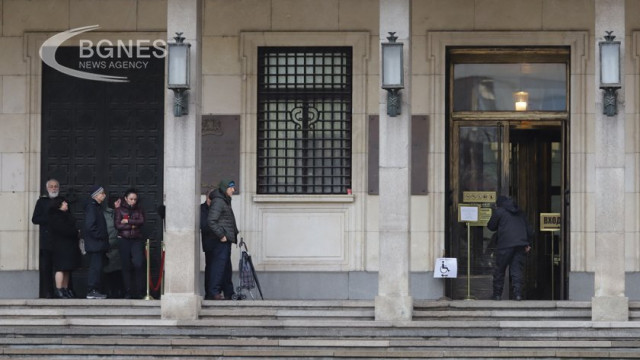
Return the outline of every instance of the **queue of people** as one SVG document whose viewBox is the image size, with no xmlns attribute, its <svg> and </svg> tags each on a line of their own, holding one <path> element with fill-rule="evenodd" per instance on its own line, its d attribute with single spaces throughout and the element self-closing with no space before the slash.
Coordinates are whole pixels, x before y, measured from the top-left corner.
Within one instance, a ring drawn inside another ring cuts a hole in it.
<svg viewBox="0 0 640 360">
<path fill-rule="evenodd" d="M 85 207 L 85 214 L 82 232 L 77 229 L 75 220 L 65 199 L 59 196 L 60 185 L 57 180 L 51 179 L 46 182 L 47 194 L 37 201 L 32 219 L 32 223 L 40 225 L 40 297 L 73 298 L 75 294 L 70 286 L 71 272 L 80 267 L 81 253 L 77 242 L 83 235 L 85 252 L 89 262 L 87 299 L 105 299 L 108 295 L 102 292 L 102 278 L 106 277 L 106 287 L 109 297 L 142 298 L 144 291 L 144 243 L 141 229 L 145 222 L 144 212 L 138 205 L 138 192 L 133 188 L 126 190 L 123 197 L 112 197 L 104 211 L 101 205 L 107 197 L 103 186 L 92 187 L 90 200 Z M 239 232 L 231 204 L 236 185 L 234 181 L 222 180 L 216 189 L 208 191 L 205 202 L 200 205 L 200 224 L 202 249 L 205 255 L 205 300 L 231 300 L 235 294 L 232 280 L 231 245 L 237 243 Z M 489 230 L 497 232 L 496 257 L 493 278 L 493 300 L 502 300 L 506 268 L 510 271 L 514 300 L 522 300 L 523 270 L 526 255 L 530 250 L 534 233 L 524 214 L 510 197 L 499 196 L 487 226 Z"/>
<path fill-rule="evenodd" d="M 75 294 L 70 284 L 73 271 L 81 267 L 83 253 L 88 263 L 86 299 L 124 298 L 129 299 L 140 299 L 145 293 L 145 261 L 142 228 L 145 223 L 145 213 L 139 205 L 138 192 L 132 188 L 125 191 L 122 197 L 111 196 L 104 211 L 102 206 L 107 196 L 104 187 L 94 186 L 90 192 L 90 198 L 84 208 L 84 218 L 81 231 L 76 225 L 76 220 L 70 210 L 68 201 L 59 196 L 61 186 L 57 180 L 51 179 L 46 182 L 47 194 L 37 201 L 32 219 L 33 224 L 40 225 L 40 298 L 74 298 Z M 237 236 L 239 232 L 231 205 L 231 198 L 236 186 L 234 181 L 222 180 L 217 189 L 210 191 L 201 207 L 201 220 L 202 246 L 205 253 L 205 300 L 227 300 L 233 298 L 234 290 L 232 280 L 231 245 L 237 243 Z"/>
</svg>

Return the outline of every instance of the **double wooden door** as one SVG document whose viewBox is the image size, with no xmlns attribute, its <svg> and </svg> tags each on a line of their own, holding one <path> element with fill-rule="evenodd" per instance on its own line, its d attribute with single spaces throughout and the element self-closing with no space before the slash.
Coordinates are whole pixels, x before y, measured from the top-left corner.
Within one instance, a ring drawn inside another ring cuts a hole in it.
<svg viewBox="0 0 640 360">
<path fill-rule="evenodd" d="M 162 240 L 162 221 L 157 210 L 163 202 L 164 72 L 164 59 L 150 57 L 145 68 L 126 72 L 129 82 L 113 83 L 86 80 L 66 75 L 55 70 L 43 63 L 42 76 L 42 88 L 41 177 L 43 181 L 51 177 L 60 181 L 62 195 L 67 197 L 78 220 L 82 220 L 84 205 L 89 198 L 89 189 L 96 184 L 104 186 L 108 196 L 122 196 L 127 187 L 135 187 L 139 192 L 140 203 L 146 214 L 146 223 L 142 230 L 145 237 L 157 240 Z M 58 62 L 68 67 L 78 68 L 78 47 L 59 47 L 56 54 Z M 122 69 L 107 70 L 100 73 L 111 75 L 122 75 Z"/>
</svg>

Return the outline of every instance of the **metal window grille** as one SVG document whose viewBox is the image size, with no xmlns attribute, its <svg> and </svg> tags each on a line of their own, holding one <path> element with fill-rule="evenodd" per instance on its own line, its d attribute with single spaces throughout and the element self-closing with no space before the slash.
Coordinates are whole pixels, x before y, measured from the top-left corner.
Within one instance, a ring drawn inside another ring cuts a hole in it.
<svg viewBox="0 0 640 360">
<path fill-rule="evenodd" d="M 348 47 L 259 47 L 258 56 L 257 171 L 257 192 L 263 194 L 345 194 L 351 185 L 352 124 L 352 49 Z"/>
</svg>

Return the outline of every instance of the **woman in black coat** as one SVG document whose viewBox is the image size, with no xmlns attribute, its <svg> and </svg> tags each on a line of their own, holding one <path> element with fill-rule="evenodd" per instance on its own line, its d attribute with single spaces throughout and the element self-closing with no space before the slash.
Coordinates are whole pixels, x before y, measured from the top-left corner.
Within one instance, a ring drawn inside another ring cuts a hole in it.
<svg viewBox="0 0 640 360">
<path fill-rule="evenodd" d="M 79 267 L 80 263 L 80 252 L 78 244 L 79 233 L 73 215 L 70 213 L 68 203 L 62 197 L 53 198 L 49 212 L 49 232 L 53 246 L 53 268 L 55 272 L 55 296 L 58 298 L 71 298 L 72 296 L 68 288 L 70 276 L 72 271 Z"/>
</svg>

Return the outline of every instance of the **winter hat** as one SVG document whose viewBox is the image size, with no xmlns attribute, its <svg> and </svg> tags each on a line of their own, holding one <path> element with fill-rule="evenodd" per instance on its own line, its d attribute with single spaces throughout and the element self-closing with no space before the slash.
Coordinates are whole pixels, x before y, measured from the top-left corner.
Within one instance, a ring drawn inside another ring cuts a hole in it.
<svg viewBox="0 0 640 360">
<path fill-rule="evenodd" d="M 92 187 L 90 191 L 92 199 L 93 198 L 95 197 L 102 192 L 104 192 L 104 188 L 102 186 L 96 185 Z"/>
<path fill-rule="evenodd" d="M 236 186 L 234 181 L 232 180 L 221 180 L 218 186 L 218 187 L 222 192 L 226 192 L 227 189 L 231 187 L 235 187 Z"/>
<path fill-rule="evenodd" d="M 502 206 L 505 201 L 509 200 L 509 198 L 508 196 L 500 195 L 497 199 L 496 204 L 498 207 Z"/>
</svg>

